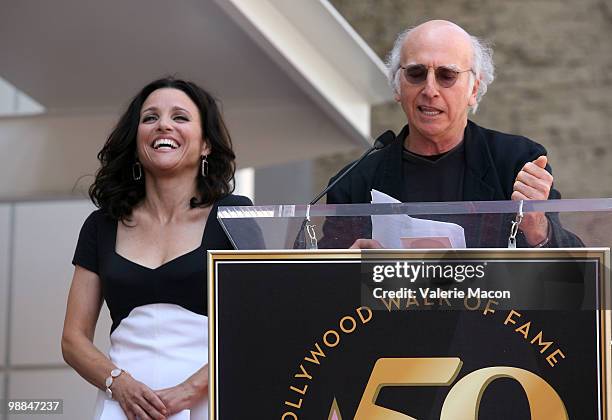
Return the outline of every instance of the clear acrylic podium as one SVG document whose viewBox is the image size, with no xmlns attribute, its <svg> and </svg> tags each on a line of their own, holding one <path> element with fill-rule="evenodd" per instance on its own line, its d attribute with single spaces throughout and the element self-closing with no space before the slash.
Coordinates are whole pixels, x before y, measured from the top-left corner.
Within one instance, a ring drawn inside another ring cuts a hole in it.
<svg viewBox="0 0 612 420">
<path fill-rule="evenodd" d="M 612 385 L 610 259 L 612 240 L 612 198 L 559 200 L 329 205 L 285 205 L 218 208 L 218 219 L 238 251 L 209 251 L 208 268 L 211 420 L 247 418 L 255 406 L 261 418 L 352 418 L 356 420 L 413 418 L 458 419 L 532 419 L 537 420 L 612 419 Z M 417 219 L 453 223 L 461 227 L 467 249 L 446 250 L 407 246 L 371 251 L 347 250 L 356 239 L 368 238 L 389 220 L 387 232 L 403 237 L 402 222 L 413 223 L 407 216 Z M 515 249 L 507 249 L 518 216 L 533 212 L 546 213 L 552 236 L 544 249 L 529 247 L 524 237 L 516 235 Z M 438 274 L 415 274 L 410 280 L 392 270 L 401 266 L 439 268 Z M 482 270 L 483 276 L 466 280 L 457 276 L 469 268 Z M 445 370 L 444 377 L 414 377 Z M 241 404 L 236 404 L 235 395 L 241 395 Z"/>
<path fill-rule="evenodd" d="M 357 238 L 371 238 L 371 216 L 406 215 L 415 218 L 456 223 L 464 228 L 467 248 L 507 248 L 512 226 L 521 207 L 521 201 L 484 201 L 480 202 L 449 202 L 381 204 L 305 205 L 284 205 L 241 207 L 220 207 L 218 213 L 219 221 L 237 250 L 283 249 L 347 249 Z M 522 213 L 546 212 L 555 233 L 548 247 L 612 247 L 612 198 L 522 201 Z M 517 247 L 528 247 L 519 232 L 517 239 Z"/>
</svg>

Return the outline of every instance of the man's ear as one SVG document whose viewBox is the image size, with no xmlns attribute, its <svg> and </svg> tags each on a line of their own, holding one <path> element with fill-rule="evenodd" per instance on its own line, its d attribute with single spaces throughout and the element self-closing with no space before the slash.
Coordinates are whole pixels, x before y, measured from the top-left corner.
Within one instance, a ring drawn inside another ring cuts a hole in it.
<svg viewBox="0 0 612 420">
<path fill-rule="evenodd" d="M 394 99 L 397 103 L 401 103 L 401 98 L 402 100 L 401 93 L 401 86 L 398 85 L 402 82 L 397 81 L 399 82 L 397 87 L 393 89 L 393 95 Z"/>
<path fill-rule="evenodd" d="M 475 79 L 468 101 L 468 106 L 472 107 L 476 105 L 477 103 L 477 95 L 480 82 L 480 78 L 476 79 Z"/>
</svg>

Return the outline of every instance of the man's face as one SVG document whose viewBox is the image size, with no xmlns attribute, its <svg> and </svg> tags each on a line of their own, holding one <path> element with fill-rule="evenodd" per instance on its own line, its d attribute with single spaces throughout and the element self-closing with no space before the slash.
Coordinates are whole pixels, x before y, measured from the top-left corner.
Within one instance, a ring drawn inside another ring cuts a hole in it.
<svg viewBox="0 0 612 420">
<path fill-rule="evenodd" d="M 406 79 L 403 68 L 399 70 L 399 90 L 394 97 L 401 105 L 407 117 L 410 128 L 410 139 L 436 145 L 441 149 L 436 152 L 448 150 L 458 143 L 462 138 L 467 119 L 469 106 L 476 104 L 476 94 L 479 82 L 474 80 L 473 72 L 467 71 L 459 73 L 456 82 L 450 87 L 442 87 L 436 79 L 435 69 L 441 66 L 462 71 L 472 69 L 472 47 L 468 36 L 456 27 L 442 24 L 429 23 L 416 28 L 406 40 L 402 49 L 400 62 L 402 67 L 421 64 L 428 68 L 427 78 L 421 83 L 411 83 Z"/>
</svg>

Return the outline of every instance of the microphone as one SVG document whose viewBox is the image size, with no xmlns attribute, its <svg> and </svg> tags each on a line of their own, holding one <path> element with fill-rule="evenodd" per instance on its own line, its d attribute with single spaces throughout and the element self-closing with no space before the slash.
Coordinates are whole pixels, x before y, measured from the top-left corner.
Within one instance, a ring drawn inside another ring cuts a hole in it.
<svg viewBox="0 0 612 420">
<path fill-rule="evenodd" d="M 387 130 L 376 139 L 374 143 L 369 149 L 364 152 L 364 154 L 349 167 L 338 177 L 331 183 L 312 200 L 308 205 L 314 205 L 342 179 L 349 173 L 358 165 L 368 156 L 373 152 L 384 148 L 390 144 L 395 140 L 396 136 L 394 132 L 390 130 Z"/>
<path fill-rule="evenodd" d="M 394 132 L 390 130 L 387 130 L 376 139 L 371 147 L 365 151 L 361 157 L 352 164 L 339 176 L 314 198 L 308 205 L 314 205 L 342 179 L 347 175 L 368 156 L 375 151 L 380 150 L 386 147 L 394 141 L 396 137 Z M 294 242 L 294 249 L 304 249 L 306 244 L 305 231 L 308 224 L 308 219 L 304 219 Z M 316 241 L 312 248 L 316 248 Z"/>
</svg>

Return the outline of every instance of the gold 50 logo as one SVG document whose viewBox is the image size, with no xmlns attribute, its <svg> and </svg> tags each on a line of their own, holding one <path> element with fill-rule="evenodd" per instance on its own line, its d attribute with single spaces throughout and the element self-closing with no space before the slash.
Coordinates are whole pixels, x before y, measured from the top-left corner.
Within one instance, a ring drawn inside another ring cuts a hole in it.
<svg viewBox="0 0 612 420">
<path fill-rule="evenodd" d="M 530 371 L 513 367 L 490 367 L 477 370 L 467 375 L 453 385 L 442 406 L 440 420 L 478 420 L 478 413 L 482 395 L 490 383 L 499 378 L 510 378 L 516 380 L 523 388 L 527 396 L 532 420 L 568 420 L 567 411 L 561 399 L 554 389 L 543 379 Z M 463 362 L 458 358 L 381 358 L 376 362 L 359 404 L 354 420 L 418 420 L 413 417 L 376 405 L 375 402 L 381 389 L 386 386 L 450 386 L 455 381 Z M 329 418 L 331 420 L 342 420 L 339 407 L 334 399 Z"/>
</svg>

